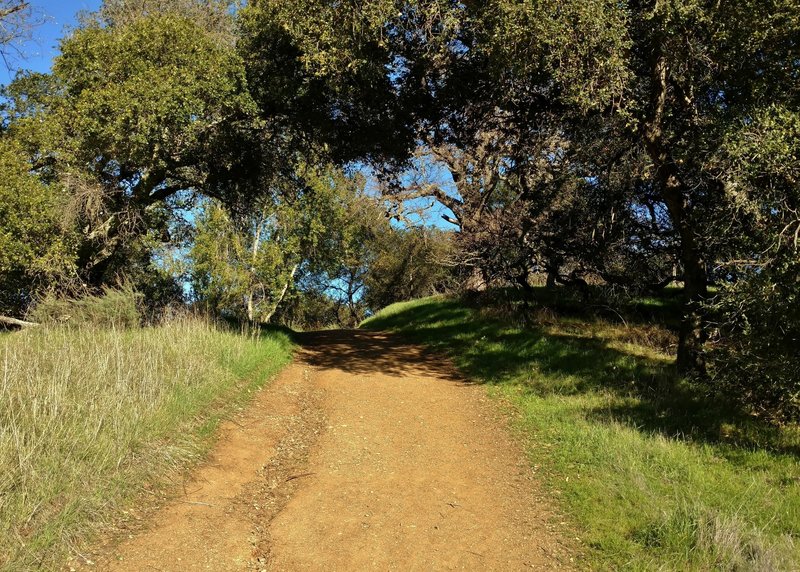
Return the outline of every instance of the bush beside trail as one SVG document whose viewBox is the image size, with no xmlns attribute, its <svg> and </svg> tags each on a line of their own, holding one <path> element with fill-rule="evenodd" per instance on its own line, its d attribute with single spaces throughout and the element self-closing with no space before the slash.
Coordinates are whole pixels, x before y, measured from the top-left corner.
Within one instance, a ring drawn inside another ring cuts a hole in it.
<svg viewBox="0 0 800 572">
<path fill-rule="evenodd" d="M 763 273 L 756 277 L 725 287 L 710 306 L 718 322 L 709 343 L 707 354 L 710 365 L 709 376 L 706 381 L 710 392 L 732 397 L 757 416 L 778 423 L 800 422 L 800 293 L 797 288 L 785 286 L 792 281 L 788 276 L 776 281 L 770 275 Z M 800 261 L 786 268 L 786 274 L 796 278 L 800 266 Z"/>
</svg>

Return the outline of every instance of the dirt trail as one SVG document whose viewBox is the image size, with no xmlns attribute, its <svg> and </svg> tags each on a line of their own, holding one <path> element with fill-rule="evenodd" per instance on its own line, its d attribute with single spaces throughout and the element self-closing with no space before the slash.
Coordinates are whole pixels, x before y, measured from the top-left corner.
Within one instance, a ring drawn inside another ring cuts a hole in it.
<svg viewBox="0 0 800 572">
<path fill-rule="evenodd" d="M 430 570 L 507 570 L 568 568 L 570 559 L 549 523 L 552 515 L 519 448 L 509 436 L 495 405 L 487 401 L 484 390 L 459 378 L 445 361 L 387 334 L 358 331 L 330 331 L 305 335 L 295 363 L 258 396 L 253 406 L 225 426 L 209 462 L 197 471 L 184 496 L 156 512 L 145 530 L 96 558 L 94 569 L 120 571 L 157 571 Z"/>
</svg>

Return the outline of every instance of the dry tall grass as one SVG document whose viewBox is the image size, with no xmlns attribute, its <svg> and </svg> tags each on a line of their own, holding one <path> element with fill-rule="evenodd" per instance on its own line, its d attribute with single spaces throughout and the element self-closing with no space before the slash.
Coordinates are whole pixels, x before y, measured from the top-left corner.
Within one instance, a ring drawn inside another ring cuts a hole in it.
<svg viewBox="0 0 800 572">
<path fill-rule="evenodd" d="M 201 453 L 219 416 L 249 388 L 278 370 L 290 357 L 290 343 L 285 336 L 228 331 L 200 320 L 184 320 L 161 327 L 129 330 L 38 328 L 0 338 L 0 569 L 55 568 L 101 522 L 113 518 L 121 502 L 137 493 L 146 482 L 158 481 L 158 475 L 191 462 Z"/>
</svg>

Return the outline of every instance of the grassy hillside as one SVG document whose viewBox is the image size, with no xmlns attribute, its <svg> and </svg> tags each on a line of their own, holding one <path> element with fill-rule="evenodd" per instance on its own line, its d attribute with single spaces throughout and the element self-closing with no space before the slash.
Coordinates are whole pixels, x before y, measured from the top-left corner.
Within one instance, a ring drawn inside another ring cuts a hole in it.
<svg viewBox="0 0 800 572">
<path fill-rule="evenodd" d="M 669 332 L 671 300 L 644 300 L 621 310 L 596 305 L 590 312 L 571 301 L 547 300 L 547 308 L 525 309 L 517 303 L 507 303 L 504 310 L 473 307 L 449 298 L 430 298 L 391 306 L 365 322 L 363 327 L 396 331 L 449 355 L 466 376 L 487 385 L 491 394 L 512 404 L 514 422 L 528 446 L 530 460 L 563 511 L 570 516 L 574 531 L 585 551 L 585 564 L 592 568 L 643 570 L 800 570 L 800 464 L 800 432 L 797 427 L 770 428 L 722 403 L 708 401 L 690 384 L 676 377 L 670 352 L 675 336 Z"/>
<path fill-rule="evenodd" d="M 39 328 L 0 337 L 0 570 L 59 569 L 96 527 L 117 518 L 126 502 L 145 492 L 156 493 L 175 473 L 198 459 L 210 443 L 216 423 L 288 362 L 292 346 L 287 336 L 275 333 L 257 334 L 224 329 L 205 322 L 188 320 L 161 327 L 128 330 Z"/>
</svg>

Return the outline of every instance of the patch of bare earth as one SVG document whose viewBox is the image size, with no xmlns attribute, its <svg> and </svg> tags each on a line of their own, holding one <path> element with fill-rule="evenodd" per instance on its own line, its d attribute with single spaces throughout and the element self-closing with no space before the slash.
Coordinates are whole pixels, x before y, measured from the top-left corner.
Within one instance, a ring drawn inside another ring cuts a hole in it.
<svg viewBox="0 0 800 572">
<path fill-rule="evenodd" d="M 553 516 L 518 445 L 513 441 L 495 404 L 489 402 L 483 389 L 459 378 L 445 361 L 387 334 L 353 331 L 307 333 L 295 364 L 280 375 L 243 414 L 225 425 L 208 463 L 197 471 L 185 494 L 155 513 L 145 531 L 126 539 L 97 558 L 94 569 L 118 571 L 262 570 L 491 570 L 562 569 L 570 567 L 569 551 L 551 525 Z"/>
</svg>

